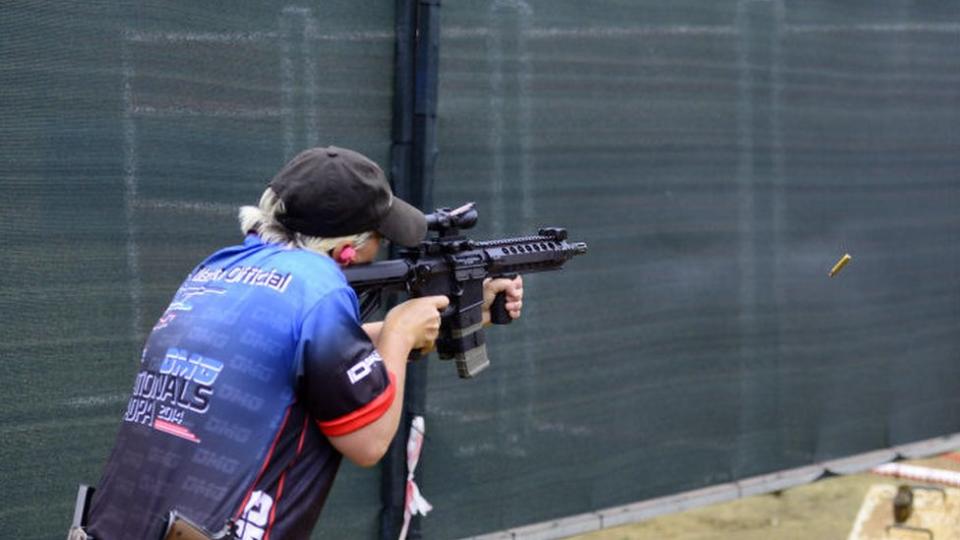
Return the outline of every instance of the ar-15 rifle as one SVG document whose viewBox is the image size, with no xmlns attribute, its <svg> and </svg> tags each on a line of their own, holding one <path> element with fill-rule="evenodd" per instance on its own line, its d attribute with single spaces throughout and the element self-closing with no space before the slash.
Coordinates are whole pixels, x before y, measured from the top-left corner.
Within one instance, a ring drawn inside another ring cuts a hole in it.
<svg viewBox="0 0 960 540">
<path fill-rule="evenodd" d="M 587 247 L 584 242 L 568 243 L 566 230 L 561 228 L 543 228 L 534 236 L 481 241 L 470 240 L 459 232 L 474 226 L 479 218 L 473 202 L 454 209 L 442 208 L 427 216 L 428 230 L 437 233 L 415 248 L 401 250 L 398 258 L 375 263 L 347 267 L 343 272 L 361 300 L 361 318 L 365 319 L 379 307 L 383 292 L 405 292 L 414 297 L 445 294 L 451 302 L 441 315 L 441 326 L 436 348 L 440 359 L 455 359 L 460 378 L 472 378 L 489 365 L 484 338 L 482 314 L 484 279 L 502 277 L 512 278 L 521 273 L 532 273 L 559 269 L 572 257 L 586 253 Z M 491 306 L 491 323 L 507 324 L 512 320 L 505 308 L 505 293 L 500 292 Z"/>
</svg>

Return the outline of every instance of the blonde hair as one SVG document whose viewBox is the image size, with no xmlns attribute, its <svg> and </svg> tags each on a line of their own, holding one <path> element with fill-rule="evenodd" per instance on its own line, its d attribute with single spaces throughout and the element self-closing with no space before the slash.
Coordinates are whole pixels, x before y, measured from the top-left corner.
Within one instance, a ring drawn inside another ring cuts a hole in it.
<svg viewBox="0 0 960 540">
<path fill-rule="evenodd" d="M 330 252 L 340 244 L 347 242 L 358 248 L 371 238 L 373 232 L 365 232 L 353 235 L 339 237 L 327 238 L 312 236 L 290 230 L 280 223 L 276 218 L 277 214 L 282 214 L 285 210 L 283 202 L 269 186 L 263 193 L 257 206 L 242 206 L 239 211 L 239 220 L 242 233 L 246 234 L 251 233 L 256 234 L 265 242 L 282 244 L 292 248 L 302 248 L 328 256 Z"/>
</svg>

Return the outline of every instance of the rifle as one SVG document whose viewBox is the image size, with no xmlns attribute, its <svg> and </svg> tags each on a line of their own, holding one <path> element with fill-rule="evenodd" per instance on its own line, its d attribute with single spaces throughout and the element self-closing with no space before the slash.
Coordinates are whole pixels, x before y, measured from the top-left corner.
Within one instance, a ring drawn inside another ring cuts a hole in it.
<svg viewBox="0 0 960 540">
<path fill-rule="evenodd" d="M 541 228 L 537 235 L 484 241 L 471 240 L 460 234 L 462 230 L 472 228 L 479 218 L 473 202 L 454 209 L 442 208 L 427 216 L 428 231 L 436 232 L 415 248 L 399 250 L 398 258 L 345 268 L 344 273 L 360 299 L 361 316 L 364 320 L 378 308 L 384 292 L 405 292 L 412 296 L 446 295 L 451 303 L 441 314 L 441 326 L 436 348 L 440 359 L 455 359 L 459 378 L 472 378 L 490 365 L 486 350 L 482 316 L 483 283 L 486 278 L 512 278 L 521 273 L 533 273 L 559 269 L 572 257 L 586 253 L 588 247 L 584 242 L 568 243 L 566 230 L 562 228 Z M 506 295 L 500 292 L 491 306 L 491 323 L 508 324 L 512 320 L 505 309 Z"/>
</svg>

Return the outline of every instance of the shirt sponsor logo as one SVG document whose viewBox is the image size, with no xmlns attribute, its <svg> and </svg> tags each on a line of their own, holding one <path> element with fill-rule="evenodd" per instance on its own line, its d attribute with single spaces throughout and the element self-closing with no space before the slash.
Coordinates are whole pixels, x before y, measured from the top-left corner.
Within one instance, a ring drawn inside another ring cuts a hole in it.
<svg viewBox="0 0 960 540">
<path fill-rule="evenodd" d="M 355 384 L 368 376 L 372 371 L 372 366 L 377 363 L 382 362 L 382 358 L 375 349 L 371 354 L 350 368 L 347 372 L 351 384 Z"/>
<path fill-rule="evenodd" d="M 195 476 L 187 476 L 180 488 L 184 490 L 213 501 L 220 502 L 224 499 L 227 494 L 227 488 L 213 483 Z"/>
<path fill-rule="evenodd" d="M 205 414 L 209 408 L 210 400 L 214 393 L 213 386 L 224 366 L 220 361 L 178 348 L 170 348 L 162 360 L 158 371 L 143 370 L 138 373 L 131 398 L 124 416 L 124 421 L 149 425 L 157 430 L 196 443 L 201 441 L 184 423 L 188 412 Z"/>
<path fill-rule="evenodd" d="M 262 408 L 265 402 L 262 397 L 243 391 L 237 387 L 224 384 L 219 389 L 219 394 L 222 399 L 236 404 L 250 411 L 256 412 Z"/>
<path fill-rule="evenodd" d="M 211 416 L 204 426 L 204 429 L 211 434 L 223 436 L 237 443 L 245 443 L 249 441 L 253 433 L 251 429 Z"/>
<path fill-rule="evenodd" d="M 237 283 L 245 285 L 270 288 L 280 293 L 284 293 L 293 279 L 293 273 L 280 273 L 275 269 L 265 270 L 259 267 L 251 266 L 238 266 L 230 268 L 212 268 L 202 267 L 189 277 L 188 281 L 199 283 Z"/>
<path fill-rule="evenodd" d="M 226 290 L 221 288 L 201 286 L 197 287 L 188 286 L 184 284 L 178 290 L 172 302 L 153 328 L 155 330 L 160 330 L 170 325 L 176 318 L 178 311 L 187 312 L 192 311 L 193 307 L 190 301 L 196 297 L 210 294 L 219 295 L 225 294 Z"/>
<path fill-rule="evenodd" d="M 275 339 L 271 339 L 269 335 L 249 329 L 243 332 L 239 339 L 240 344 L 249 346 L 257 349 L 265 353 L 274 353 L 283 347 L 283 343 L 279 340 Z"/>
<path fill-rule="evenodd" d="M 240 461 L 213 452 L 199 447 L 192 458 L 192 462 L 199 464 L 211 469 L 227 474 L 233 474 L 240 469 Z"/>
<path fill-rule="evenodd" d="M 178 453 L 157 448 L 151 448 L 148 450 L 147 461 L 149 462 L 159 464 L 164 467 L 170 469 L 174 469 L 178 467 L 182 459 L 182 458 Z"/>
</svg>

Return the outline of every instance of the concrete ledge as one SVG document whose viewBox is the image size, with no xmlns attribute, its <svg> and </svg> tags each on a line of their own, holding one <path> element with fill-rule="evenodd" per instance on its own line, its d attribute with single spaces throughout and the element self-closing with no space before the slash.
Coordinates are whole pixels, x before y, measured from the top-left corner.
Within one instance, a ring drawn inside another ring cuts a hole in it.
<svg viewBox="0 0 960 540">
<path fill-rule="evenodd" d="M 718 485 L 673 495 L 639 502 L 619 507 L 605 509 L 598 512 L 602 519 L 602 528 L 607 528 L 635 522 L 666 514 L 673 513 L 702 506 L 724 502 L 736 499 L 740 495 L 735 483 L 726 483 Z"/>
<path fill-rule="evenodd" d="M 506 530 L 497 532 L 473 537 L 468 537 L 461 540 L 512 540 L 515 538 L 513 534 L 510 530 Z"/>
<path fill-rule="evenodd" d="M 560 519 L 555 521 L 536 524 L 509 530 L 515 539 L 536 540 L 548 540 L 560 537 L 592 532 L 604 528 L 599 513 L 587 513 Z"/>
<path fill-rule="evenodd" d="M 823 462 L 793 469 L 789 469 L 672 495 L 599 510 L 473 537 L 472 540 L 551 540 L 642 521 L 658 516 L 780 490 L 813 482 L 828 474 L 844 475 L 864 472 L 882 464 L 894 461 L 899 457 L 913 459 L 945 453 L 960 448 L 960 433 Z"/>
<path fill-rule="evenodd" d="M 831 473 L 839 475 L 853 474 L 867 471 L 881 464 L 896 460 L 897 454 L 893 449 L 884 449 L 823 462 L 822 466 Z"/>
<path fill-rule="evenodd" d="M 900 457 L 907 459 L 915 459 L 948 452 L 960 448 L 960 434 L 954 434 L 909 444 L 892 447 Z"/>
<path fill-rule="evenodd" d="M 741 480 L 735 483 L 739 489 L 739 497 L 746 497 L 781 490 L 815 481 L 824 475 L 825 469 L 820 465 L 811 465 L 803 467 L 781 471 L 774 473 Z"/>
</svg>

